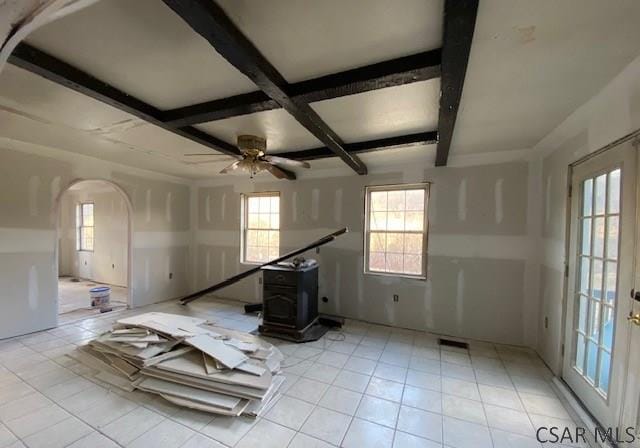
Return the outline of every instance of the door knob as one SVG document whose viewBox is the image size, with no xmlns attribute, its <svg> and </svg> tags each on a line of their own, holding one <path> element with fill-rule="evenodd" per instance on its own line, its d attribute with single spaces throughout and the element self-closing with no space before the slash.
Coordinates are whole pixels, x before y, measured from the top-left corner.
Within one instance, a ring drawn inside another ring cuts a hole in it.
<svg viewBox="0 0 640 448">
<path fill-rule="evenodd" d="M 632 313 L 634 312 L 630 312 L 629 316 L 627 318 L 628 321 L 630 321 L 636 325 L 640 326 L 640 313 L 634 314 Z"/>
</svg>

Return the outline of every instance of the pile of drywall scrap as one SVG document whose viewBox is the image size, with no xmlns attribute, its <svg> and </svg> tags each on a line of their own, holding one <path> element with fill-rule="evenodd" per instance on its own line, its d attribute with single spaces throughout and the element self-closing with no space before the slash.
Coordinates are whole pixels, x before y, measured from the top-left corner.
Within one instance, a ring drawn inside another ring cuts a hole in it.
<svg viewBox="0 0 640 448">
<path fill-rule="evenodd" d="M 98 371 L 95 378 L 128 391 L 138 389 L 156 394 L 175 404 L 203 411 L 232 416 L 247 415 L 258 416 L 277 393 L 284 380 L 284 376 L 279 374 L 282 355 L 276 347 L 251 334 L 221 328 L 210 324 L 205 319 L 155 312 L 118 320 L 111 331 L 105 333 L 70 355 L 82 363 Z"/>
</svg>

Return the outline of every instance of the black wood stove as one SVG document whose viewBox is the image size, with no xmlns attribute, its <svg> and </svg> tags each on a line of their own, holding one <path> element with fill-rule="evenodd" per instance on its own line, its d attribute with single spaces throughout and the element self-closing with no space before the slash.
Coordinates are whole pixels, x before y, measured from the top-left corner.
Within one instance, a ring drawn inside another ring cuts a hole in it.
<svg viewBox="0 0 640 448">
<path fill-rule="evenodd" d="M 318 339 L 325 331 L 318 335 L 318 330 L 325 327 L 317 325 L 318 317 L 318 264 L 313 260 L 309 260 L 299 265 L 287 263 L 272 265 L 263 267 L 263 322 L 259 329 L 261 334 L 301 342 Z"/>
</svg>

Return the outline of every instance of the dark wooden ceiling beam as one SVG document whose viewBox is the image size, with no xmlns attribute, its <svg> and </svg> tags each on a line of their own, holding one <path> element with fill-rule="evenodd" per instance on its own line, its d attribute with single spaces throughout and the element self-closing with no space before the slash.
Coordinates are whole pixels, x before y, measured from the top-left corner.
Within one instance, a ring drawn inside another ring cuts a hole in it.
<svg viewBox="0 0 640 448">
<path fill-rule="evenodd" d="M 362 93 L 374 90 L 408 84 L 440 77 L 440 67 L 441 51 L 437 49 L 361 67 L 304 81 L 288 85 L 288 94 L 302 103 L 309 103 Z M 279 104 L 260 91 L 205 102 L 170 110 L 163 112 L 163 119 L 168 125 L 183 126 L 214 121 L 247 114 L 280 108 Z"/>
<path fill-rule="evenodd" d="M 437 144 L 437 131 L 431 131 L 387 138 L 361 142 L 345 144 L 345 149 L 351 154 L 356 154 L 390 149 L 402 147 L 411 147 L 421 145 Z M 275 155 L 296 160 L 312 160 L 337 156 L 328 148 L 323 147 L 305 150 L 286 152 L 274 154 Z"/>
<path fill-rule="evenodd" d="M 442 55 L 441 68 L 441 91 L 438 128 L 439 138 L 436 156 L 436 166 L 446 166 L 451 144 L 461 98 L 475 26 L 479 0 L 445 0 Z"/>
<path fill-rule="evenodd" d="M 270 98 L 275 101 L 288 112 L 313 135 L 335 153 L 357 173 L 363 175 L 367 173 L 366 166 L 354 155 L 348 153 L 344 148 L 344 144 L 340 138 L 320 117 L 309 105 L 289 95 L 289 85 L 284 78 L 277 70 L 241 32 L 218 5 L 213 0 L 163 0 L 165 4 L 183 19 L 193 30 L 204 38 L 232 65 L 251 80 Z"/>
<path fill-rule="evenodd" d="M 127 113 L 166 130 L 222 153 L 232 156 L 240 155 L 240 151 L 235 146 L 190 126 L 175 128 L 162 122 L 160 118 L 161 112 L 154 107 L 50 55 L 27 44 L 21 43 L 14 51 L 8 60 L 12 64 L 51 81 L 80 93 Z"/>
</svg>

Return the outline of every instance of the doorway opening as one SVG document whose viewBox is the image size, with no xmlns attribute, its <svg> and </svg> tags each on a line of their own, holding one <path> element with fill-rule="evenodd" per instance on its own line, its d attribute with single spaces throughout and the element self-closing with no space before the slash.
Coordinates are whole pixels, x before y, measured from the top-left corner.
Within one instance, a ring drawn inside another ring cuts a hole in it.
<svg viewBox="0 0 640 448">
<path fill-rule="evenodd" d="M 57 220 L 58 235 L 57 242 L 58 302 L 58 323 L 63 324 L 110 312 L 126 309 L 131 303 L 130 281 L 131 277 L 131 204 L 123 190 L 114 183 L 103 180 L 82 180 L 72 184 L 59 198 Z"/>
</svg>

